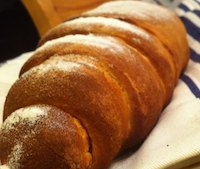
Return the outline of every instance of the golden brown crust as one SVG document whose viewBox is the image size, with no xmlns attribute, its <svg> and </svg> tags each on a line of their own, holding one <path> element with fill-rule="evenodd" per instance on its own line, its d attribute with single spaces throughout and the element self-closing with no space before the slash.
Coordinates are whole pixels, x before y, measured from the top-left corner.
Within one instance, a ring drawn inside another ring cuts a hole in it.
<svg viewBox="0 0 200 169">
<path fill-rule="evenodd" d="M 15 118 L 22 118 L 12 125 L 16 127 L 5 127 L 8 122 L 9 118 L 14 122 L 14 117 L 9 117 L 2 128 L 0 142 L 1 149 L 0 150 L 2 162 L 9 164 L 11 168 L 16 168 L 20 165 L 20 169 L 33 169 L 37 168 L 48 169 L 57 169 L 61 168 L 72 169 L 85 169 L 89 167 L 92 163 L 92 159 L 91 155 L 89 151 L 89 139 L 85 130 L 77 120 L 70 116 L 70 115 L 55 107 L 47 105 L 34 105 L 27 107 L 23 108 L 24 113 L 28 110 L 37 108 L 38 110 L 47 109 L 47 114 L 36 121 L 30 121 L 19 116 L 15 116 Z M 14 147 L 17 152 L 13 152 L 13 148 Z"/>
<path fill-rule="evenodd" d="M 129 22 L 138 26 L 144 29 L 153 34 L 161 41 L 168 51 L 172 54 L 177 71 L 177 79 L 181 72 L 183 67 L 185 67 L 189 57 L 189 53 L 187 40 L 185 34 L 186 36 L 186 31 L 183 25 L 177 15 L 171 11 L 163 7 L 158 6 L 153 4 L 148 4 L 144 2 L 125 1 L 118 1 L 114 3 L 109 2 L 102 5 L 94 9 L 83 14 L 83 16 L 100 16 L 120 19 Z"/>
<path fill-rule="evenodd" d="M 18 82 L 13 86 L 9 93 L 8 97 L 13 99 L 6 100 L 4 118 L 18 108 L 34 104 L 42 103 L 43 104 L 53 105 L 61 109 L 79 119 L 83 123 L 89 134 L 92 141 L 93 165 L 102 166 L 103 167 L 107 166 L 110 161 L 112 156 L 118 152 L 126 133 L 127 127 L 127 120 L 125 116 L 127 111 L 127 107 L 121 95 L 121 91 L 113 84 L 108 83 L 108 82 L 104 75 L 97 70 L 84 65 L 81 65 L 73 70 L 68 72 L 67 65 L 68 67 L 69 62 L 57 58 L 58 62 L 49 60 L 40 67 L 36 67 L 22 76 Z M 67 67 L 62 70 L 59 66 L 61 60 L 64 67 L 65 66 Z M 45 71 L 49 64 L 51 65 L 51 70 Z M 117 105 L 113 106 L 113 101 Z"/>
<path fill-rule="evenodd" d="M 128 44 L 136 49 L 140 52 L 146 57 L 147 57 L 156 70 L 159 75 L 161 80 L 162 80 L 165 87 L 166 97 L 166 101 L 167 103 L 172 93 L 172 90 L 175 84 L 174 84 L 177 72 L 176 73 L 175 64 L 173 58 L 167 50 L 163 46 L 158 39 L 144 30 L 136 26 L 134 26 L 122 21 L 115 21 L 115 19 L 110 19 L 99 17 L 90 17 L 88 18 L 79 18 L 65 23 L 58 26 L 47 33 L 41 40 L 39 44 L 40 45 L 44 44 L 47 41 L 61 37 L 71 34 L 87 34 L 92 33 L 97 34 L 114 36 L 124 40 Z M 125 28 L 118 25 L 116 24 L 124 24 Z M 109 21 L 115 23 L 109 25 Z M 165 67 L 165 69 L 162 68 Z"/>
<path fill-rule="evenodd" d="M 130 48 L 125 44 L 122 46 L 127 49 L 121 53 L 112 52 L 107 50 L 106 52 L 102 49 L 94 46 L 92 51 L 91 47 L 83 44 L 75 44 L 71 43 L 61 43 L 50 45 L 43 50 L 36 52 L 29 62 L 27 62 L 22 70 L 26 71 L 36 63 L 40 63 L 52 56 L 56 55 L 60 56 L 68 54 L 83 54 L 87 56 L 90 55 L 97 59 L 98 59 L 98 63 L 105 62 L 107 66 L 111 66 L 110 68 L 114 75 L 121 84 L 125 85 L 125 89 L 126 89 L 130 99 L 131 99 L 131 103 L 139 103 L 136 105 L 131 105 L 132 109 L 131 115 L 134 122 L 131 124 L 135 125 L 135 121 L 140 121 L 140 119 L 148 119 L 148 123 L 142 124 L 142 122 L 138 122 L 136 126 L 138 131 L 136 132 L 132 129 L 132 133 L 135 133 L 130 142 L 132 143 L 137 143 L 141 141 L 146 135 L 149 131 L 150 127 L 154 124 L 157 119 L 158 116 L 154 115 L 159 113 L 164 102 L 165 98 L 165 93 L 160 81 L 154 79 L 159 79 L 152 67 L 146 59 L 139 53 L 135 51 Z M 157 97 L 149 99 L 151 95 L 155 95 Z M 148 117 L 156 117 L 154 120 Z M 127 86 L 131 84 L 131 88 Z M 161 98 L 158 102 L 157 98 Z M 144 130 L 141 133 L 141 128 Z M 143 127 L 139 125 L 141 123 Z M 153 91 L 158 91 L 156 93 Z M 153 105 L 157 104 L 157 106 Z M 126 79 L 126 81 L 123 80 Z"/>
<path fill-rule="evenodd" d="M 9 120 L 3 125 L 14 123 L 8 119 L 20 113 L 24 114 L 23 108 L 28 112 L 34 108 L 26 110 L 29 107 L 42 105 L 48 109 L 47 114 L 31 125 L 24 116 L 21 122 L 17 123 L 10 129 L 11 133 L 2 132 L 0 142 L 0 153 L 2 152 L 1 160 L 5 163 L 12 164 L 8 162 L 18 143 L 24 148 L 22 158 L 16 159 L 20 168 L 68 169 L 105 169 L 118 153 L 141 142 L 154 127 L 164 106 L 168 103 L 177 80 L 188 59 L 188 48 L 185 35 L 185 31 L 179 19 L 171 12 L 163 8 L 152 5 L 151 8 L 142 2 L 124 1 L 116 1 L 107 3 L 82 15 L 84 18 L 74 19 L 59 26 L 49 32 L 41 41 L 40 46 L 22 68 L 20 73 L 20 77 L 10 90 L 6 99 L 4 110 L 4 120 Z M 162 15 L 157 16 L 151 11 L 158 10 Z M 27 157 L 31 154 L 33 155 L 32 160 Z M 36 115 L 40 112 L 40 110 L 35 110 Z M 25 134 L 32 134 L 30 138 Z M 54 165 L 50 163 L 55 159 Z"/>
</svg>

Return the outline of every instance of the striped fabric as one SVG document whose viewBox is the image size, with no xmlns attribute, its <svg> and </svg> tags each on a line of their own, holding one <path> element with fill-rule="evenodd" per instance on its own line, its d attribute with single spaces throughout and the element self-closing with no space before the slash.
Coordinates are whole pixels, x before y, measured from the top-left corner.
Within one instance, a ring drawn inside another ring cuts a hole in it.
<svg viewBox="0 0 200 169">
<path fill-rule="evenodd" d="M 181 19 L 185 25 L 188 34 L 188 38 L 190 49 L 190 62 L 186 71 L 181 77 L 181 79 L 187 86 L 195 97 L 200 98 L 200 0 L 184 0 L 180 5 L 178 9 L 176 10 Z"/>
</svg>

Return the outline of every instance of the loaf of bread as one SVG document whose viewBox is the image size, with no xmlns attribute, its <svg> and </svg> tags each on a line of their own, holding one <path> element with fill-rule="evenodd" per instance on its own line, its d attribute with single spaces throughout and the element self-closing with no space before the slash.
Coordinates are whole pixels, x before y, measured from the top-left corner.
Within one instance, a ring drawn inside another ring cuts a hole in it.
<svg viewBox="0 0 200 169">
<path fill-rule="evenodd" d="M 75 18 L 65 22 L 51 30 L 42 38 L 35 53 L 22 67 L 19 78 L 11 88 L 7 96 L 4 109 L 4 122 L 1 129 L 0 142 L 0 156 L 2 164 L 12 169 L 106 169 L 118 154 L 142 142 L 155 125 L 163 108 L 169 103 L 174 88 L 181 73 L 187 64 L 189 53 L 184 26 L 176 15 L 167 9 L 159 6 L 138 1 L 112 1 L 104 4 Z"/>
</svg>

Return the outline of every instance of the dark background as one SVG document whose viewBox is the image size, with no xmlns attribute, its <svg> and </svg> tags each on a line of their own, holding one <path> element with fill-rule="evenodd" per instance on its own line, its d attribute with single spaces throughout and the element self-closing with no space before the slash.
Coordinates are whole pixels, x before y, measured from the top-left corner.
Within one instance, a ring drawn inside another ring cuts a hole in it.
<svg viewBox="0 0 200 169">
<path fill-rule="evenodd" d="M 23 5 L 20 0 L 0 0 L 0 62 L 13 58 L 21 54 L 22 53 L 30 51 L 35 49 L 36 46 L 39 39 L 39 36 L 34 24 L 31 19 L 31 18 Z"/>
</svg>

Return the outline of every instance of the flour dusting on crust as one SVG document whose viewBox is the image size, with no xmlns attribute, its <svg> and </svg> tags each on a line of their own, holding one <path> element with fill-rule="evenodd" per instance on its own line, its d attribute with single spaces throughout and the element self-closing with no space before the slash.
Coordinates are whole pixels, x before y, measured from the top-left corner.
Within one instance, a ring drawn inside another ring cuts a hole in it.
<svg viewBox="0 0 200 169">
<path fill-rule="evenodd" d="M 6 165 L 2 165 L 2 167 L 0 164 L 0 169 L 11 169 L 7 164 Z"/>
<path fill-rule="evenodd" d="M 2 130 L 8 131 L 12 129 L 14 129 L 14 125 L 17 123 L 25 121 L 27 122 L 28 120 L 29 124 L 33 124 L 38 120 L 43 117 L 47 115 L 49 109 L 47 106 L 46 108 L 42 106 L 38 107 L 39 106 L 29 106 L 31 107 L 27 107 L 19 109 L 15 111 L 9 116 L 7 118 L 5 121 L 2 126 Z"/>
<path fill-rule="evenodd" d="M 13 148 L 11 153 L 8 157 L 9 161 L 8 162 L 8 166 L 12 167 L 10 168 L 13 169 L 20 169 L 20 164 L 19 162 L 23 153 L 23 148 L 21 143 L 16 144 Z"/>
<path fill-rule="evenodd" d="M 93 46 L 96 47 L 101 48 L 105 50 L 108 50 L 115 53 L 119 53 L 117 52 L 123 53 L 127 48 L 127 47 L 123 45 L 116 39 L 110 36 L 100 36 L 92 34 L 86 35 L 77 34 L 75 35 L 69 35 L 59 38 L 52 40 L 51 40 L 47 42 L 36 51 L 39 51 L 44 50 L 49 47 L 54 45 L 58 45 L 60 43 L 72 43 L 86 45 L 93 47 Z"/>
<path fill-rule="evenodd" d="M 93 24 L 101 25 L 109 27 L 113 29 L 120 29 L 125 31 L 130 32 L 146 39 L 149 39 L 150 37 L 150 35 L 142 29 L 127 22 L 112 18 L 98 17 L 85 17 L 87 18 L 81 17 L 83 18 L 79 18 L 69 21 L 68 21 L 62 24 L 63 25 L 69 25 L 81 27 L 83 26 L 84 27 L 87 29 L 88 26 L 92 26 L 90 25 Z"/>
</svg>

